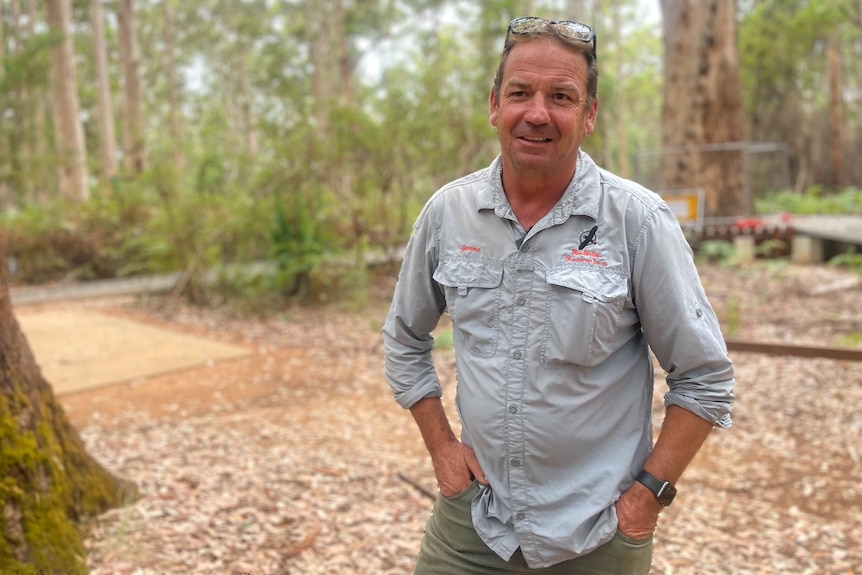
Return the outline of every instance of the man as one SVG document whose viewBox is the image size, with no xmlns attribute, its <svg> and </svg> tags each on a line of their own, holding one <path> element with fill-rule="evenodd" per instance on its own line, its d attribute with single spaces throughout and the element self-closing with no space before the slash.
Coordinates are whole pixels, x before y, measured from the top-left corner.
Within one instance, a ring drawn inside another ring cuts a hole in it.
<svg viewBox="0 0 862 575">
<path fill-rule="evenodd" d="M 580 23 L 521 17 L 511 22 L 489 102 L 490 122 L 497 130 L 502 153 L 489 167 L 444 186 L 427 202 L 414 227 L 384 331 L 386 376 L 400 405 L 411 410 L 429 450 L 440 492 L 423 536 L 416 575 L 449 575 L 507 573 L 580 574 L 647 574 L 652 556 L 652 537 L 660 510 L 672 500 L 676 482 L 714 426 L 729 427 L 734 375 L 716 317 L 702 289 L 689 249 L 673 214 L 656 194 L 599 168 L 579 146 L 593 130 L 598 112 L 596 42 L 592 29 Z M 462 425 L 461 442 L 455 438 L 440 399 L 442 392 L 431 358 L 432 332 L 445 309 L 453 321 L 457 376 L 457 406 Z M 650 347 L 667 374 L 666 412 L 660 435 L 653 447 L 651 415 L 653 376 Z"/>
</svg>

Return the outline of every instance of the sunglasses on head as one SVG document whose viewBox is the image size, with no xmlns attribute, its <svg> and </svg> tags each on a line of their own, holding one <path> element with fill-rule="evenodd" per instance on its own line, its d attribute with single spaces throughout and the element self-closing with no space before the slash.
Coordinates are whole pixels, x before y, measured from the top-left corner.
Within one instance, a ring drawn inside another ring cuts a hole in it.
<svg viewBox="0 0 862 575">
<path fill-rule="evenodd" d="M 520 17 L 511 21 L 508 27 L 506 38 L 506 46 L 508 46 L 513 35 L 531 35 L 546 29 L 551 29 L 561 38 L 568 41 L 573 41 L 585 44 L 591 44 L 593 57 L 597 58 L 596 41 L 596 33 L 590 26 L 579 22 L 550 20 L 536 17 Z"/>
</svg>

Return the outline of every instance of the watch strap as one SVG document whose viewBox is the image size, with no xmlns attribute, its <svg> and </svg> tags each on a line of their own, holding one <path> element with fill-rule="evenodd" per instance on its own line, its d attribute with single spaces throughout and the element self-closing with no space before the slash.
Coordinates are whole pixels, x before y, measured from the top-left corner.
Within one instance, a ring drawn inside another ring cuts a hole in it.
<svg viewBox="0 0 862 575">
<path fill-rule="evenodd" d="M 636 480 L 644 485 L 653 492 L 659 502 L 664 506 L 669 506 L 676 494 L 676 489 L 670 482 L 659 479 L 645 470 L 641 470 L 636 477 Z"/>
</svg>

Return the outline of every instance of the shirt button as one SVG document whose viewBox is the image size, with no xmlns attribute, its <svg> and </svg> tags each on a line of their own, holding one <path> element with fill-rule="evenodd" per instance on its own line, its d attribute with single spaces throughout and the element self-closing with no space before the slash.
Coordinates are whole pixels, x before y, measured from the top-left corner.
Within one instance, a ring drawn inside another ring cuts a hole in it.
<svg viewBox="0 0 862 575">
<path fill-rule="evenodd" d="M 519 520 L 523 520 L 525 518 L 526 514 L 522 511 L 518 511 L 516 514 L 516 518 Z"/>
<path fill-rule="evenodd" d="M 511 461 L 511 465 L 514 467 L 519 467 L 521 464 L 521 460 L 517 458 L 513 458 Z"/>
<path fill-rule="evenodd" d="M 520 351 L 516 351 L 512 353 L 512 357 L 517 360 L 520 360 L 522 357 L 522 352 Z"/>
<path fill-rule="evenodd" d="M 513 414 L 516 414 L 518 411 L 518 406 L 517 406 L 513 404 L 509 406 L 508 411 Z"/>
<path fill-rule="evenodd" d="M 517 298 L 516 303 L 519 305 L 525 305 L 527 301 L 528 300 L 524 297 L 522 296 Z"/>
<path fill-rule="evenodd" d="M 520 250 L 522 252 L 527 252 L 529 251 L 529 247 L 526 243 L 526 242 L 521 245 Z"/>
</svg>

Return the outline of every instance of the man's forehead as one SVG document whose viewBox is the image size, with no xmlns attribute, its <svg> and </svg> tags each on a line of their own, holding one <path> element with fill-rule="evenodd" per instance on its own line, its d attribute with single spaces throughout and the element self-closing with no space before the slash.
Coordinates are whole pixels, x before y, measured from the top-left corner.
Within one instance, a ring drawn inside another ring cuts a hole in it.
<svg viewBox="0 0 862 575">
<path fill-rule="evenodd" d="M 586 74 L 587 64 L 584 56 L 561 42 L 552 38 L 543 38 L 522 43 L 514 46 L 507 59 L 504 72 L 513 74 L 520 70 L 529 73 L 548 73 L 564 77 L 578 78 Z"/>
<path fill-rule="evenodd" d="M 550 84 L 556 87 L 563 88 L 580 89 L 585 85 L 587 72 L 585 63 L 579 65 L 573 60 L 561 61 L 527 57 L 523 58 L 515 57 L 508 61 L 504 70 L 502 83 L 507 86 L 518 85 Z"/>
</svg>

